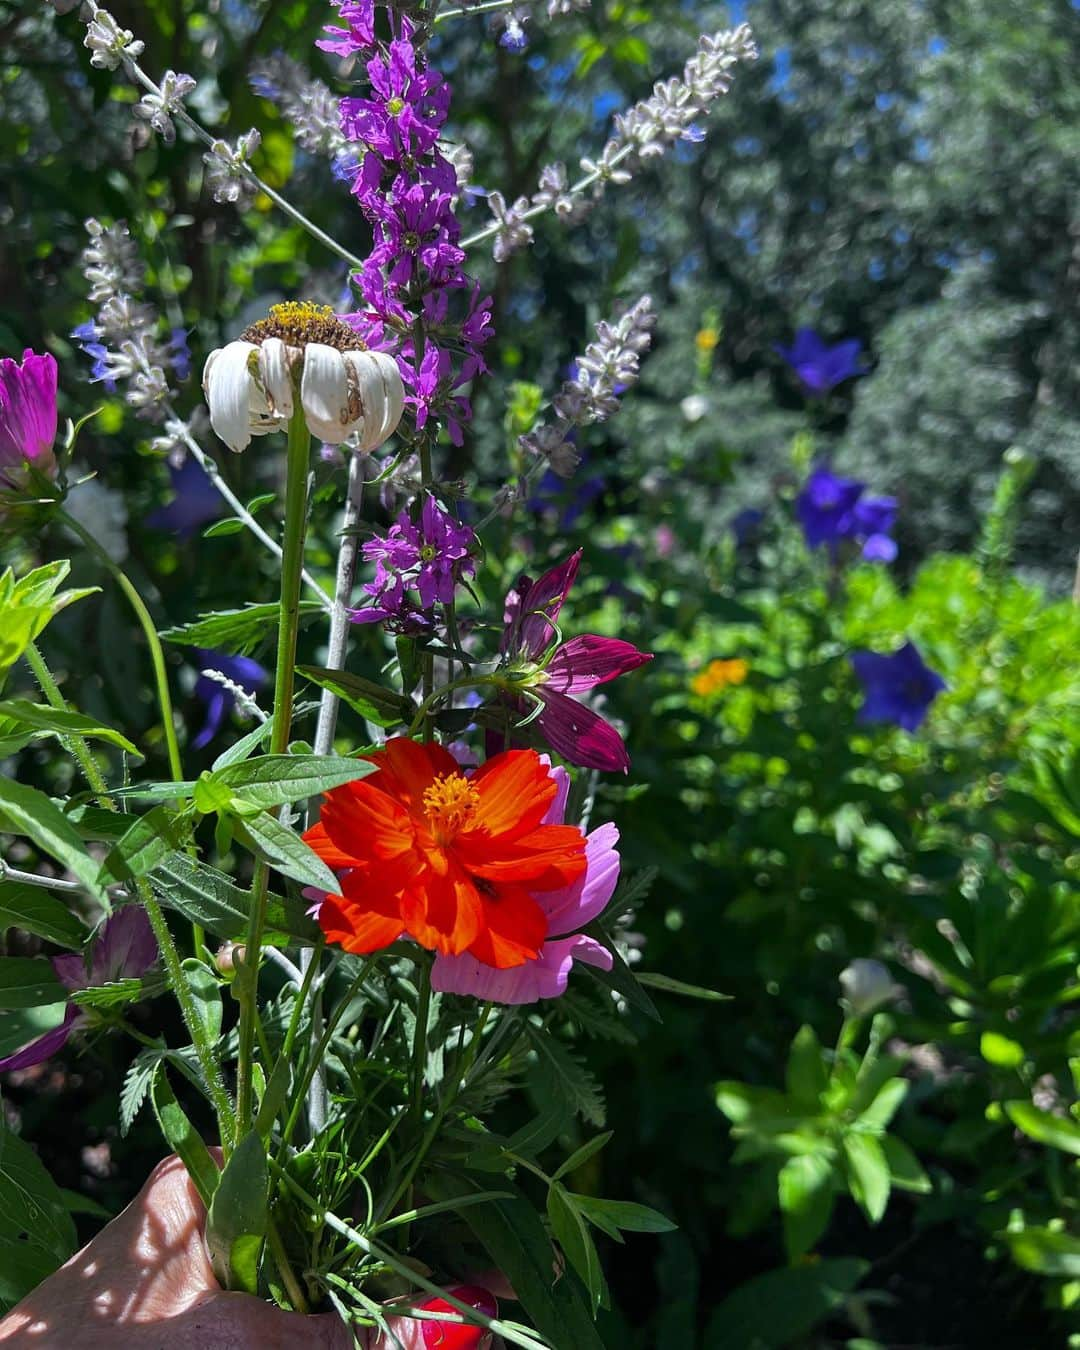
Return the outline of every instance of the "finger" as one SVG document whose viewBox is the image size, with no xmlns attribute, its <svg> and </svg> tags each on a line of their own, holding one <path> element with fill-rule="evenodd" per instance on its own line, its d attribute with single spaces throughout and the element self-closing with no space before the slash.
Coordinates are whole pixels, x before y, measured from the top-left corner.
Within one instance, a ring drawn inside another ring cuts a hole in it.
<svg viewBox="0 0 1080 1350">
<path fill-rule="evenodd" d="M 352 1350 L 354 1340 L 336 1314 L 310 1316 L 282 1311 L 255 1297 L 240 1293 L 217 1292 L 205 1296 L 196 1304 L 178 1315 L 149 1326 L 134 1327 L 123 1339 L 124 1350 L 204 1350 L 211 1346 L 216 1350 Z"/>
</svg>

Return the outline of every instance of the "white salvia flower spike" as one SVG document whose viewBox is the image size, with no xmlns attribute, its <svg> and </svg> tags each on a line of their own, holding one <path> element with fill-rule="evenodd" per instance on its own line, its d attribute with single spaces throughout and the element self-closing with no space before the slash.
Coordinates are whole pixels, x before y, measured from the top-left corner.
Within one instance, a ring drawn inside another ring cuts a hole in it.
<svg viewBox="0 0 1080 1350">
<path fill-rule="evenodd" d="M 306 423 L 313 436 L 331 445 L 341 445 L 354 436 L 359 451 L 370 452 L 394 434 L 404 407 L 404 388 L 395 360 L 385 353 L 366 351 L 354 330 L 327 307 L 305 302 L 289 302 L 271 307 L 268 318 L 251 325 L 238 340 L 210 353 L 204 369 L 203 386 L 212 425 L 218 436 L 234 451 L 243 451 L 253 436 L 286 429 L 298 395 Z"/>
</svg>

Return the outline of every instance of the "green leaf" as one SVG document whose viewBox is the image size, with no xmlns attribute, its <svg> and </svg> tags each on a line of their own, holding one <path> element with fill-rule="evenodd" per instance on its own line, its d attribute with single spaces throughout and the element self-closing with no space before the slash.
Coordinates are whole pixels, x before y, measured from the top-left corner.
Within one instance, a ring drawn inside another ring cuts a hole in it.
<svg viewBox="0 0 1080 1350">
<path fill-rule="evenodd" d="M 172 851 L 182 846 L 185 835 L 179 817 L 165 805 L 152 808 L 145 816 L 136 818 L 110 851 L 102 865 L 98 875 L 99 884 L 106 886 L 116 883 L 128 883 L 145 875 L 160 863 Z"/>
<path fill-rule="evenodd" d="M 81 1006 L 104 1009 L 112 1008 L 159 996 L 169 987 L 164 973 L 156 973 L 142 978 L 130 977 L 108 982 L 74 991 L 70 994 L 71 1001 Z"/>
<path fill-rule="evenodd" d="M 702 1344 L 714 1350 L 780 1350 L 796 1341 L 844 1305 L 848 1296 L 870 1268 L 869 1262 L 853 1259 L 837 1259 L 772 1271 L 742 1284 L 722 1302 L 710 1320 Z"/>
<path fill-rule="evenodd" d="M 0 689 L 4 683 L 8 671 L 23 654 L 30 643 L 36 639 L 55 615 L 66 606 L 97 591 L 97 587 L 70 590 L 57 594 L 57 589 L 70 572 L 70 561 L 59 560 L 29 572 L 17 582 L 10 568 L 0 575 Z"/>
<path fill-rule="evenodd" d="M 11 1010 L 43 1006 L 63 1001 L 67 998 L 68 992 L 58 979 L 50 962 L 45 959 L 13 957 L 0 958 L 0 1009 Z"/>
<path fill-rule="evenodd" d="M 640 984 L 665 992 L 706 1001 L 730 1001 L 732 996 L 701 986 L 690 984 L 661 973 L 644 971 L 634 971 L 635 976 Z"/>
<path fill-rule="evenodd" d="M 815 1114 L 820 1108 L 820 1100 L 828 1085 L 828 1074 L 820 1044 L 813 1028 L 807 1024 L 800 1028 L 791 1044 L 786 1071 L 786 1086 L 788 1095 L 796 1105 L 808 1114 Z"/>
<path fill-rule="evenodd" d="M 577 1149 L 558 1169 L 552 1176 L 552 1180 L 558 1180 L 563 1176 L 571 1173 L 581 1166 L 596 1153 L 602 1149 L 613 1136 L 614 1131 L 608 1131 L 595 1137 Z"/>
<path fill-rule="evenodd" d="M 780 1170 L 778 1177 L 778 1198 L 783 1217 L 785 1245 L 789 1261 L 793 1263 L 812 1249 L 826 1230 L 832 1213 L 835 1198 L 832 1161 L 822 1153 L 807 1153 L 790 1157 Z"/>
<path fill-rule="evenodd" d="M 65 1001 L 7 1012 L 0 1021 L 0 1057 L 5 1057 L 25 1047 L 35 1040 L 60 1026 L 65 1018 L 68 1006 L 65 993 Z"/>
<path fill-rule="evenodd" d="M 180 852 L 172 854 L 148 876 L 161 901 L 222 939 L 242 939 L 247 933 L 250 896 L 247 891 L 234 885 L 225 874 Z M 319 928 L 306 915 L 306 900 L 290 897 L 284 900 L 272 894 L 268 901 L 266 942 L 280 945 L 284 937 L 310 944 L 319 938 Z"/>
<path fill-rule="evenodd" d="M 266 741 L 272 733 L 273 718 L 269 717 L 265 722 L 261 722 L 217 756 L 212 765 L 212 773 L 231 765 L 243 761 Z"/>
<path fill-rule="evenodd" d="M 509 1183 L 505 1188 L 514 1192 L 515 1199 L 471 1205 L 461 1211 L 463 1220 L 513 1287 L 527 1315 L 539 1333 L 554 1346 L 585 1350 L 604 1350 L 604 1345 L 571 1277 L 557 1275 L 553 1247 L 531 1202 Z M 430 1172 L 425 1181 L 425 1191 L 435 1200 L 470 1197 L 486 1187 L 471 1178 L 458 1177 L 445 1172 Z"/>
<path fill-rule="evenodd" d="M 1080 1277 L 1080 1239 L 1066 1233 L 1046 1228 L 1029 1228 L 1020 1232 L 1003 1234 L 1010 1248 L 1013 1259 L 1024 1269 L 1046 1276 L 1062 1277 L 1074 1280 Z"/>
<path fill-rule="evenodd" d="M 933 1190 L 932 1182 L 909 1147 L 893 1135 L 885 1135 L 880 1141 L 889 1170 L 892 1185 L 911 1192 L 927 1194 Z"/>
<path fill-rule="evenodd" d="M 95 719 L 67 709 L 55 709 L 48 705 L 38 705 L 22 699 L 0 700 L 0 717 L 10 718 L 35 731 L 62 735 L 77 735 L 88 738 L 102 739 L 132 754 L 142 757 L 136 746 L 120 733 L 100 723 Z"/>
<path fill-rule="evenodd" d="M 162 631 L 160 636 L 164 639 L 178 644 L 224 650 L 232 654 L 249 655 L 276 630 L 279 618 L 278 603 L 250 604 L 244 608 L 201 615 L 197 621 Z M 301 625 L 324 614 L 322 606 L 312 601 L 301 601 L 299 607 Z"/>
<path fill-rule="evenodd" d="M 607 1306 L 607 1291 L 595 1244 L 581 1215 L 575 1206 L 574 1199 L 558 1181 L 549 1186 L 547 1201 L 547 1212 L 552 1231 L 572 1268 L 577 1272 L 589 1293 L 594 1316 L 601 1305 Z"/>
<path fill-rule="evenodd" d="M 1004 1109 L 1010 1120 L 1029 1137 L 1039 1143 L 1076 1155 L 1080 1156 L 1080 1125 L 1067 1118 L 1054 1115 L 1040 1110 L 1031 1103 L 1024 1101 L 1012 1101 L 1004 1104 Z"/>
<path fill-rule="evenodd" d="M 309 886 L 333 893 L 339 891 L 336 876 L 300 836 L 269 814 L 259 814 L 236 821 L 236 835 L 252 852 L 278 871 L 303 886 Z"/>
<path fill-rule="evenodd" d="M 59 1191 L 66 1210 L 70 1214 L 84 1214 L 107 1221 L 115 1217 L 112 1213 L 97 1201 L 76 1191 L 60 1187 Z"/>
<path fill-rule="evenodd" d="M 41 887 L 3 881 L 0 885 L 0 933 L 12 926 L 67 948 L 80 949 L 88 934 L 86 927 L 58 898 Z"/>
<path fill-rule="evenodd" d="M 233 808 L 233 795 L 230 789 L 209 771 L 204 771 L 195 784 L 193 796 L 194 807 L 200 814 L 207 815 L 230 812 Z"/>
<path fill-rule="evenodd" d="M 880 1141 L 871 1135 L 849 1131 L 843 1136 L 842 1147 L 847 1167 L 849 1188 L 853 1197 L 871 1222 L 876 1224 L 884 1214 L 890 1190 L 890 1173 Z"/>
<path fill-rule="evenodd" d="M 169 1084 L 163 1061 L 155 1065 L 152 1079 L 151 1098 L 160 1128 L 169 1146 L 183 1161 L 203 1203 L 210 1207 L 218 1189 L 222 1175 L 204 1143 L 176 1098 Z"/>
<path fill-rule="evenodd" d="M 613 964 L 611 971 L 604 971 L 590 965 L 583 966 L 586 976 L 594 980 L 606 990 L 616 992 L 632 1007 L 659 1024 L 662 1020 L 661 1015 L 634 972 L 621 957 L 611 937 L 600 924 L 592 924 L 586 929 L 612 952 Z"/>
<path fill-rule="evenodd" d="M 906 1079 L 890 1078 L 881 1087 L 871 1103 L 859 1116 L 860 1124 L 876 1131 L 882 1131 L 887 1127 L 907 1095 L 910 1084 Z"/>
<path fill-rule="evenodd" d="M 558 1039 L 549 1033 L 540 1031 L 530 1024 L 525 1024 L 529 1039 L 539 1058 L 553 1070 L 556 1087 L 572 1110 L 597 1127 L 602 1128 L 605 1122 L 605 1110 L 602 1096 L 593 1076 Z"/>
<path fill-rule="evenodd" d="M 6 1310 L 34 1288 L 73 1254 L 76 1246 L 76 1230 L 59 1189 L 29 1145 L 9 1130 L 0 1125 L 0 1311 Z"/>
<path fill-rule="evenodd" d="M 412 721 L 416 708 L 412 700 L 372 682 L 347 672 L 330 670 L 318 667 L 298 666 L 297 673 L 322 688 L 329 690 L 360 716 L 378 726 L 388 727 Z"/>
<path fill-rule="evenodd" d="M 206 1245 L 214 1274 L 224 1288 L 255 1294 L 258 1290 L 258 1265 L 268 1218 L 269 1175 L 264 1144 L 258 1134 L 254 1130 L 244 1137 L 226 1164 L 209 1210 L 206 1229 Z"/>
<path fill-rule="evenodd" d="M 228 786 L 237 798 L 264 810 L 313 797 L 345 783 L 361 779 L 375 771 L 376 766 L 368 761 L 330 756 L 300 755 L 266 755 L 249 759 L 222 769 L 213 775 L 215 781 Z"/>
<path fill-rule="evenodd" d="M 45 794 L 7 778 L 0 778 L 0 829 L 29 837 L 37 847 L 62 864 L 97 898 L 105 899 L 97 880 L 98 866 L 86 852 L 75 828 Z"/>
<path fill-rule="evenodd" d="M 633 1202 L 604 1199 L 569 1193 L 575 1205 L 585 1218 L 609 1234 L 616 1235 L 621 1231 L 660 1233 L 676 1230 L 677 1225 L 659 1212 L 649 1207 Z"/>
<path fill-rule="evenodd" d="M 1011 1069 L 1020 1067 L 1024 1063 L 1025 1053 L 1023 1047 L 1017 1042 L 1001 1034 L 991 1031 L 983 1032 L 980 1038 L 980 1053 L 987 1062 L 997 1067 Z"/>
<path fill-rule="evenodd" d="M 235 518 L 229 518 L 210 525 L 202 532 L 202 539 L 209 539 L 233 535 L 243 532 L 247 527 L 242 520 Z"/>
<path fill-rule="evenodd" d="M 147 1095 L 158 1064 L 164 1057 L 166 1051 L 148 1047 L 140 1051 L 127 1070 L 120 1096 L 120 1131 L 122 1138 L 126 1136 Z"/>
<path fill-rule="evenodd" d="M 182 963 L 200 1020 L 210 1042 L 215 1043 L 220 1038 L 223 1012 L 219 979 L 205 963 L 197 958 L 185 958 Z"/>
</svg>

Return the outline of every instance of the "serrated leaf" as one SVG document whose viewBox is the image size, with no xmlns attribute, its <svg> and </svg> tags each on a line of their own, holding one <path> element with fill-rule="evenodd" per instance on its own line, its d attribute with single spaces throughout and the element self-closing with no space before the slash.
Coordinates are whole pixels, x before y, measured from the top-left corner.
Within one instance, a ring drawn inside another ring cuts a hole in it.
<svg viewBox="0 0 1080 1350">
<path fill-rule="evenodd" d="M 163 973 L 156 973 L 143 978 L 133 977 L 121 979 L 73 991 L 69 996 L 71 1001 L 80 1006 L 107 1009 L 159 996 L 168 988 L 167 981 Z"/>
<path fill-rule="evenodd" d="M 225 1289 L 257 1294 L 259 1257 L 267 1226 L 269 1178 L 265 1147 L 258 1134 L 252 1130 L 239 1144 L 226 1165 L 209 1208 L 206 1229 L 206 1245 L 214 1274 Z"/>
<path fill-rule="evenodd" d="M 361 779 L 374 772 L 377 766 L 368 761 L 332 756 L 300 755 L 267 755 L 255 757 L 226 767 L 212 775 L 215 781 L 228 787 L 235 796 L 244 802 L 264 810 L 316 796 L 340 785 Z"/>
<path fill-rule="evenodd" d="M 145 875 L 161 862 L 172 851 L 182 846 L 184 839 L 183 826 L 173 811 L 163 805 L 159 805 L 134 821 L 109 852 L 98 874 L 99 883 L 103 886 L 119 883 L 128 883 Z"/>
<path fill-rule="evenodd" d="M 67 990 L 59 981 L 50 962 L 46 959 L 14 957 L 2 957 L 0 961 L 0 1009 L 13 1010 L 49 1005 L 64 1001 L 67 997 Z"/>
<path fill-rule="evenodd" d="M 276 629 L 279 618 L 279 606 L 275 603 L 247 605 L 243 608 L 201 615 L 195 622 L 163 630 L 159 635 L 164 639 L 178 644 L 223 650 L 235 655 L 249 655 Z M 324 613 L 322 606 L 313 601 L 301 601 L 299 605 L 300 624 L 308 622 Z"/>
<path fill-rule="evenodd" d="M 29 837 L 38 848 L 64 865 L 96 898 L 105 899 L 97 880 L 98 865 L 86 852 L 75 828 L 45 794 L 8 778 L 0 778 L 0 829 Z"/>
<path fill-rule="evenodd" d="M 237 886 L 223 873 L 178 851 L 170 855 L 149 874 L 149 879 L 162 902 L 223 939 L 241 940 L 247 932 L 250 903 L 250 893 Z M 320 929 L 305 913 L 307 901 L 290 896 L 283 899 L 272 893 L 268 899 L 265 942 L 280 946 L 284 938 L 309 944 L 319 939 Z"/>
<path fill-rule="evenodd" d="M 416 709 L 412 700 L 372 682 L 347 672 L 308 666 L 298 666 L 297 673 L 319 686 L 330 691 L 359 715 L 378 726 L 389 727 L 411 721 Z"/>
<path fill-rule="evenodd" d="M 95 719 L 67 709 L 57 709 L 47 705 L 39 705 L 23 699 L 0 700 L 0 718 L 9 718 L 37 732 L 45 732 L 60 736 L 73 735 L 104 740 L 138 757 L 143 757 L 134 744 L 119 732 L 102 724 Z"/>
<path fill-rule="evenodd" d="M 9 928 L 14 927 L 65 947 L 76 949 L 81 948 L 88 934 L 86 927 L 60 900 L 41 887 L 3 881 L 0 885 L 0 933 Z"/>
<path fill-rule="evenodd" d="M 605 1125 L 605 1111 L 603 1097 L 593 1076 L 558 1039 L 547 1033 L 542 1033 L 530 1024 L 525 1025 L 531 1045 L 540 1059 L 546 1062 L 554 1072 L 554 1081 L 571 1109 L 599 1128 Z"/>
<path fill-rule="evenodd" d="M 17 1302 L 72 1255 L 76 1245 L 76 1230 L 59 1189 L 30 1146 L 6 1128 L 0 1126 L 0 1313 Z"/>
<path fill-rule="evenodd" d="M 157 1065 L 165 1054 L 164 1050 L 147 1047 L 140 1051 L 127 1070 L 121 1091 L 119 1115 L 121 1136 L 125 1138 L 135 1118 L 146 1099 Z"/>
</svg>

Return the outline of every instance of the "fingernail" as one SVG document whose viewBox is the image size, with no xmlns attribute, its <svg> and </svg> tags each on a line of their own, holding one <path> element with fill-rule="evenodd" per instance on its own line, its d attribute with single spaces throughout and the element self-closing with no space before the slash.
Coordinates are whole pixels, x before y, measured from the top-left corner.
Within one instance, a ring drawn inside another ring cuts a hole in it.
<svg viewBox="0 0 1080 1350">
<path fill-rule="evenodd" d="M 424 1350 L 478 1350 L 488 1333 L 484 1327 L 438 1322 L 422 1322 Z M 498 1307 L 495 1298 L 488 1290 L 479 1286 L 460 1286 L 447 1291 L 456 1299 L 490 1317 L 496 1317 Z M 459 1311 L 443 1298 L 433 1297 L 418 1306 L 423 1311 L 454 1313 Z"/>
</svg>

